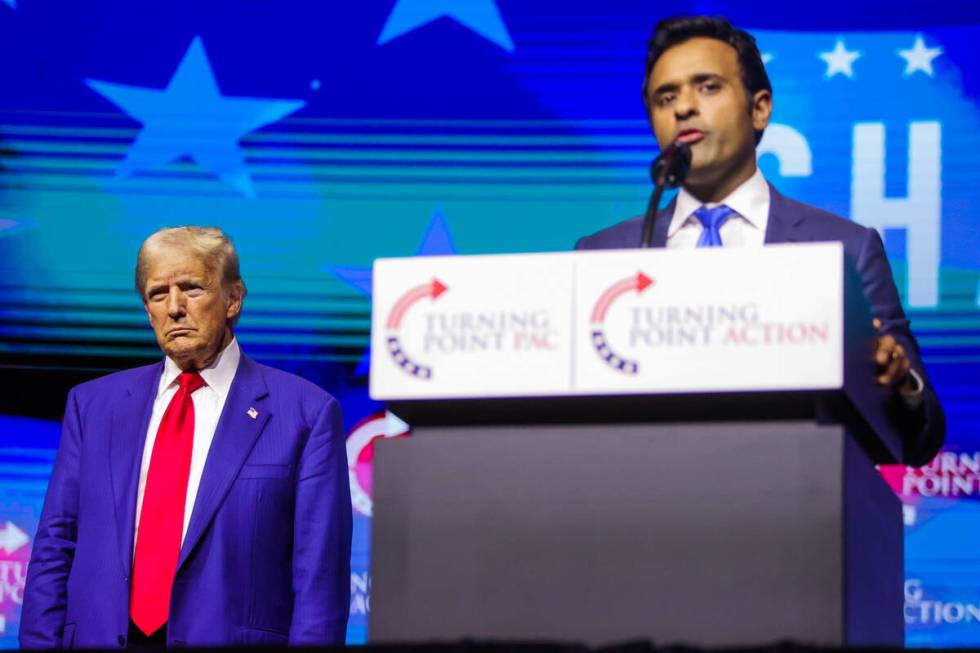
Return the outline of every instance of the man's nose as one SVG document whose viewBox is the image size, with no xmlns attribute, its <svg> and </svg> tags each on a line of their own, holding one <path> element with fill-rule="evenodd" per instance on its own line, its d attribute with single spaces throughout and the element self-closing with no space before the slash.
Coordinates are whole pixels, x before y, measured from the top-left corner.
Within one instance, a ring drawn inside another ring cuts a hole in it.
<svg viewBox="0 0 980 653">
<path fill-rule="evenodd" d="M 167 299 L 167 309 L 168 315 L 172 318 L 177 318 L 183 316 L 185 312 L 184 298 L 182 293 L 179 288 L 171 287 Z"/>
<path fill-rule="evenodd" d="M 675 117 L 679 122 L 690 118 L 698 114 L 697 97 L 691 88 L 683 88 L 678 94 L 673 107 L 675 113 Z"/>
</svg>

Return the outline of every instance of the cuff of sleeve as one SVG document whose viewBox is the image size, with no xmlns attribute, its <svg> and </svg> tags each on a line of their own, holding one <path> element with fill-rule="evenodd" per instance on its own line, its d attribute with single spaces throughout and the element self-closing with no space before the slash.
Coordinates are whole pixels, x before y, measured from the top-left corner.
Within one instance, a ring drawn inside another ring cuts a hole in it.
<svg viewBox="0 0 980 653">
<path fill-rule="evenodd" d="M 914 368 L 909 368 L 909 375 L 914 383 L 914 387 L 908 390 L 902 389 L 899 393 L 903 401 L 909 409 L 913 410 L 918 408 L 921 404 L 923 400 L 924 383 L 921 377 Z"/>
</svg>

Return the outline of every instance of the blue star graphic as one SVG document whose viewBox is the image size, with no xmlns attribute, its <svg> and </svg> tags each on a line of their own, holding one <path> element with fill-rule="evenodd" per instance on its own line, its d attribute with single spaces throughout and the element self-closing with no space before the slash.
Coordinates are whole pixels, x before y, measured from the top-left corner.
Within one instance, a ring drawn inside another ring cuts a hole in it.
<svg viewBox="0 0 980 653">
<path fill-rule="evenodd" d="M 29 225 L 24 221 L 7 218 L 0 214 L 0 238 L 18 233 L 26 228 Z"/>
<path fill-rule="evenodd" d="M 416 253 L 417 256 L 453 255 L 457 253 L 443 213 L 440 209 L 436 209 Z M 328 265 L 324 268 L 369 298 L 372 294 L 372 267 L 349 267 Z M 354 376 L 363 376 L 369 373 L 371 350 L 369 346 L 354 372 Z"/>
<path fill-rule="evenodd" d="M 514 51 L 514 44 L 504 23 L 495 0 L 397 0 L 395 5 L 384 26 L 378 40 L 378 45 L 382 45 L 393 39 L 416 29 L 440 18 L 448 17 L 453 19 L 509 52 Z"/>
<path fill-rule="evenodd" d="M 918 71 L 922 72 L 932 78 L 935 74 L 933 67 L 933 59 L 945 53 L 942 47 L 927 48 L 921 34 L 916 35 L 913 47 L 909 49 L 901 49 L 896 51 L 898 55 L 905 59 L 906 65 L 904 76 L 908 77 Z"/>
<path fill-rule="evenodd" d="M 817 53 L 819 57 L 824 60 L 827 65 L 827 69 L 824 76 L 829 79 L 840 73 L 849 78 L 854 78 L 853 63 L 863 55 L 860 51 L 851 51 L 847 50 L 842 38 L 838 37 L 833 51 Z"/>
<path fill-rule="evenodd" d="M 220 93 L 201 40 L 198 36 L 191 44 L 166 88 L 160 89 L 132 86 L 89 79 L 85 82 L 144 126 L 117 171 L 118 176 L 127 177 L 137 172 L 158 168 L 184 157 L 189 157 L 249 198 L 254 197 L 254 190 L 238 140 L 244 135 L 296 111 L 305 105 L 306 101 L 224 96 Z"/>
</svg>

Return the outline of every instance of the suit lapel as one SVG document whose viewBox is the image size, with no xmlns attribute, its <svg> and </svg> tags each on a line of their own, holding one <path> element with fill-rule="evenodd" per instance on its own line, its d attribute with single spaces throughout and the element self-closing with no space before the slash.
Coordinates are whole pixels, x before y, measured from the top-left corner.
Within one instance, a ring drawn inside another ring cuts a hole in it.
<svg viewBox="0 0 980 653">
<path fill-rule="evenodd" d="M 270 412 L 262 400 L 269 393 L 258 365 L 242 354 L 236 374 L 216 429 L 206 461 L 190 521 L 184 539 L 178 564 L 178 571 L 211 522 L 237 476 L 240 469 L 270 417 Z"/>
<path fill-rule="evenodd" d="M 783 196 L 770 184 L 770 206 L 765 238 L 765 244 L 796 242 L 801 241 L 800 226 L 804 220 L 804 216 L 797 212 L 789 201 Z"/>
<path fill-rule="evenodd" d="M 163 367 L 162 360 L 159 364 L 142 368 L 134 380 L 125 387 L 125 399 L 114 406 L 110 434 L 110 483 L 117 527 L 119 551 L 126 576 L 130 574 L 132 562 L 135 526 L 135 516 L 140 466 L 153 404 Z"/>
<path fill-rule="evenodd" d="M 676 202 L 676 194 L 669 204 L 659 211 L 656 218 L 651 244 L 652 247 L 657 247 L 661 248 L 666 247 L 667 240 L 670 223 L 673 215 Z"/>
</svg>

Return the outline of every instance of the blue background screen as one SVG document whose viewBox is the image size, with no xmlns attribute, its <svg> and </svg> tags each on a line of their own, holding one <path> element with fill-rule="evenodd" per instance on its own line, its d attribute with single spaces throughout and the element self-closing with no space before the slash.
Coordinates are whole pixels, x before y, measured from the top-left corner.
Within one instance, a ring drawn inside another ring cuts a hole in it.
<svg viewBox="0 0 980 653">
<path fill-rule="evenodd" d="M 923 8 L 910 0 L 820 3 L 820 11 L 778 2 L 677 2 L 668 14 L 662 4 L 629 0 L 598 3 L 581 0 L 367 0 L 360 2 L 169 2 L 0 0 L 0 307 L 0 482 L 0 646 L 15 646 L 25 568 L 52 460 L 66 391 L 73 383 L 159 357 L 132 281 L 137 247 L 156 228 L 184 224 L 219 225 L 235 239 L 249 293 L 237 336 L 248 355 L 315 381 L 339 398 L 345 407 L 355 513 L 350 642 L 366 641 L 370 590 L 369 562 L 371 442 L 403 435 L 407 428 L 366 396 L 372 260 L 377 257 L 570 250 L 577 238 L 642 212 L 650 190 L 646 170 L 656 150 L 640 97 L 646 45 L 654 23 L 672 13 L 723 14 L 756 36 L 774 87 L 775 113 L 758 153 L 761 171 L 781 192 L 882 231 L 898 284 L 948 419 L 948 445 L 924 470 L 889 469 L 883 472 L 906 504 L 906 642 L 916 646 L 980 646 L 980 555 L 973 544 L 980 519 L 980 233 L 972 216 L 980 212 L 980 187 L 971 179 L 980 165 L 980 10 L 966 0 Z"/>
</svg>

